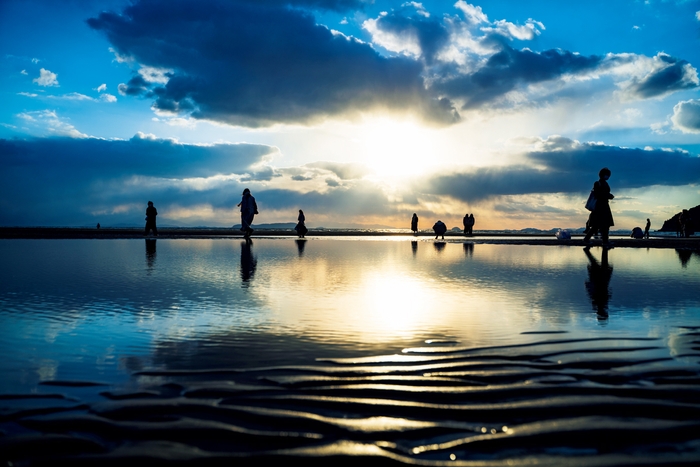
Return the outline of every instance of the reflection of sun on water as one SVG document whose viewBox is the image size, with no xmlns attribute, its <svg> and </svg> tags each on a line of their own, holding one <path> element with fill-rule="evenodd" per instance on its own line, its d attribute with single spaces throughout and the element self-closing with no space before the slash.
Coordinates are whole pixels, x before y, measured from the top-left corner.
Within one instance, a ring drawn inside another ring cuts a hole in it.
<svg viewBox="0 0 700 467">
<path fill-rule="evenodd" d="M 428 288 L 416 278 L 403 275 L 381 273 L 374 273 L 365 278 L 366 287 L 361 299 L 367 321 L 366 325 L 374 331 L 384 332 L 388 335 L 394 335 L 407 333 L 411 334 L 421 327 L 420 322 L 424 322 L 430 310 L 431 294 L 435 291 Z"/>
<path fill-rule="evenodd" d="M 377 119 L 365 125 L 357 136 L 362 142 L 364 146 L 364 154 L 360 155 L 361 161 L 371 169 L 377 177 L 384 179 L 398 179 L 408 176 L 420 174 L 435 168 L 436 162 L 435 156 L 438 135 L 436 130 L 431 130 L 410 122 L 393 121 L 388 119 Z"/>
</svg>

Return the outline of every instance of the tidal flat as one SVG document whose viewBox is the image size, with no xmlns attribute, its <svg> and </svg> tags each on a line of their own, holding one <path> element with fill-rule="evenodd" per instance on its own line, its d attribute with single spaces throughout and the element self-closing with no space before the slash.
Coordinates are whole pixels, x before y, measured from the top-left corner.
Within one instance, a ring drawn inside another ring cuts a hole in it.
<svg viewBox="0 0 700 467">
<path fill-rule="evenodd" d="M 686 248 L 583 248 L 571 245 L 494 244 L 455 238 L 442 243 L 429 238 L 392 237 L 262 238 L 248 242 L 233 238 L 212 238 L 0 240 L 0 460 L 9 465 L 53 465 L 60 459 L 75 465 L 220 465 L 300 462 L 306 465 L 608 465 L 698 465 L 700 456 L 700 251 Z"/>
</svg>

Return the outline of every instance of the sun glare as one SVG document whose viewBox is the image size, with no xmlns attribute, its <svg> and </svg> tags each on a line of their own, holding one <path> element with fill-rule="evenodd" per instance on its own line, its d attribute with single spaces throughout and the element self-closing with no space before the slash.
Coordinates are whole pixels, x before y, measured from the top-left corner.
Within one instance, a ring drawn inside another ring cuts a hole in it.
<svg viewBox="0 0 700 467">
<path fill-rule="evenodd" d="M 440 145 L 438 131 L 425 128 L 411 122 L 403 122 L 386 119 L 377 119 L 367 123 L 359 132 L 357 136 L 362 145 L 364 153 L 360 155 L 361 161 L 371 169 L 376 177 L 383 179 L 394 180 L 420 174 L 435 168 Z"/>
</svg>

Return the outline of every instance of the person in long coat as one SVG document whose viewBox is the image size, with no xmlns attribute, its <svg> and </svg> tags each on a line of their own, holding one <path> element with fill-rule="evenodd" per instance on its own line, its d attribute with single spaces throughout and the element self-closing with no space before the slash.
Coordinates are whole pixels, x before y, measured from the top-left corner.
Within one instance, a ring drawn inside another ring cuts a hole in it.
<svg viewBox="0 0 700 467">
<path fill-rule="evenodd" d="M 302 210 L 300 208 L 298 218 L 298 223 L 294 228 L 297 232 L 299 238 L 304 238 L 305 234 L 309 231 L 308 230 L 305 226 L 305 216 Z"/>
<path fill-rule="evenodd" d="M 614 199 L 614 194 L 612 196 L 610 187 L 607 181 L 611 175 L 611 171 L 605 166 L 599 173 L 599 180 L 594 183 L 593 192 L 596 202 L 595 207 L 591 213 L 590 218 L 590 228 L 583 241 L 586 243 L 590 242 L 590 238 L 594 235 L 599 232 L 601 235 L 604 247 L 610 245 L 609 238 L 609 228 L 615 225 L 609 204 L 609 200 Z"/>
<path fill-rule="evenodd" d="M 416 213 L 414 213 L 411 220 L 411 229 L 415 235 L 418 231 L 418 217 Z"/>
<path fill-rule="evenodd" d="M 158 235 L 156 224 L 156 217 L 158 213 L 152 201 L 148 201 L 147 205 L 146 214 L 146 223 L 144 235 L 148 235 L 151 230 L 154 236 Z M 98 223 L 98 228 L 100 227 Z"/>
<path fill-rule="evenodd" d="M 241 218 L 241 231 L 243 231 L 245 237 L 249 237 L 253 232 L 251 225 L 254 219 L 254 215 L 258 214 L 258 210 L 255 198 L 251 195 L 250 191 L 247 187 L 242 194 L 242 201 L 236 206 L 240 206 Z"/>
<path fill-rule="evenodd" d="M 464 236 L 468 235 L 469 231 L 469 215 L 468 213 L 464 216 L 463 220 Z"/>
</svg>

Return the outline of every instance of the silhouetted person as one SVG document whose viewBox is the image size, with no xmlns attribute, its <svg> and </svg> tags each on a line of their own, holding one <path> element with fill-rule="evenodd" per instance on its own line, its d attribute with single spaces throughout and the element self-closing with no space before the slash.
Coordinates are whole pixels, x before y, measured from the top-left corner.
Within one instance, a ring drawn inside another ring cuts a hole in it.
<svg viewBox="0 0 700 467">
<path fill-rule="evenodd" d="M 413 256 L 415 257 L 417 253 L 418 247 L 418 241 L 414 241 L 416 240 L 412 241 L 411 240 L 411 245 Z"/>
<path fill-rule="evenodd" d="M 411 230 L 413 231 L 414 235 L 417 234 L 418 230 L 418 217 L 416 213 L 414 213 L 411 220 Z"/>
<path fill-rule="evenodd" d="M 601 261 L 600 263 L 594 258 L 589 249 L 583 249 L 589 261 L 588 270 L 589 279 L 585 284 L 587 292 L 591 300 L 592 306 L 597 313 L 599 319 L 607 319 L 608 315 L 608 303 L 612 295 L 609 286 L 613 271 L 613 267 L 608 264 L 608 249 L 603 249 Z"/>
<path fill-rule="evenodd" d="M 243 231 L 246 238 L 250 236 L 254 231 L 251 227 L 254 217 L 258 212 L 257 205 L 255 199 L 251 194 L 249 189 L 245 188 L 242 194 L 242 201 L 236 206 L 240 206 L 241 218 L 241 231 Z"/>
<path fill-rule="evenodd" d="M 155 264 L 156 254 L 156 239 L 145 239 L 146 256 L 147 266 L 149 270 L 153 268 Z"/>
<path fill-rule="evenodd" d="M 295 241 L 298 249 L 298 253 L 299 257 L 302 257 L 304 253 L 304 249 L 307 242 L 304 240 L 296 239 Z"/>
<path fill-rule="evenodd" d="M 294 229 L 297 233 L 300 238 L 304 238 L 305 234 L 309 231 L 308 230 L 305 226 L 305 216 L 302 210 L 300 208 L 298 218 L 298 222 Z"/>
<path fill-rule="evenodd" d="M 148 201 L 148 206 L 146 210 L 146 222 L 145 231 L 144 235 L 148 235 L 150 230 L 152 230 L 154 236 L 158 235 L 157 231 L 156 222 L 157 211 L 154 206 L 152 201 Z"/>
<path fill-rule="evenodd" d="M 99 230 L 101 227 L 100 223 L 97 223 L 96 229 Z"/>
<path fill-rule="evenodd" d="M 590 242 L 590 238 L 598 232 L 600 232 L 604 247 L 611 246 L 609 239 L 609 228 L 614 225 L 614 221 L 608 201 L 615 197 L 610 193 L 610 187 L 607 181 L 611 175 L 611 171 L 605 166 L 599 173 L 599 180 L 595 182 L 592 190 L 596 201 L 595 208 L 591 213 L 589 218 L 590 222 L 590 227 L 583 240 L 585 244 Z"/>
<path fill-rule="evenodd" d="M 473 233 L 473 227 L 475 223 L 475 220 L 473 214 L 469 214 L 468 216 L 465 216 L 465 220 L 463 221 L 465 225 L 465 235 L 472 235 Z"/>
<path fill-rule="evenodd" d="M 631 238 L 638 239 L 643 239 L 644 237 L 644 233 L 640 227 L 634 227 L 632 230 L 631 234 Z"/>
<path fill-rule="evenodd" d="M 250 239 L 246 239 L 246 241 L 241 243 L 241 278 L 243 283 L 243 287 L 248 287 L 249 283 L 253 278 L 257 265 L 257 261 L 252 252 L 252 247 L 253 243 Z"/>
<path fill-rule="evenodd" d="M 463 247 L 465 255 L 465 256 L 470 257 L 474 256 L 473 255 L 474 248 L 474 244 L 470 242 L 471 243 L 463 243 Z"/>
<path fill-rule="evenodd" d="M 648 217 L 647 220 L 644 232 L 644 237 L 645 239 L 649 239 L 649 232 L 651 225 L 650 219 Z"/>
<path fill-rule="evenodd" d="M 692 220 L 689 212 L 687 209 L 683 209 L 679 217 L 680 229 L 682 237 L 688 238 L 694 233 L 692 225 Z"/>
<path fill-rule="evenodd" d="M 469 215 L 468 213 L 464 215 L 463 221 L 463 225 L 464 233 L 465 237 L 468 233 L 469 219 Z"/>
<path fill-rule="evenodd" d="M 434 224 L 433 229 L 436 235 L 435 238 L 437 240 L 438 236 L 442 236 L 442 239 L 444 239 L 444 234 L 446 233 L 447 229 L 446 225 L 440 220 L 439 220 Z"/>
</svg>

